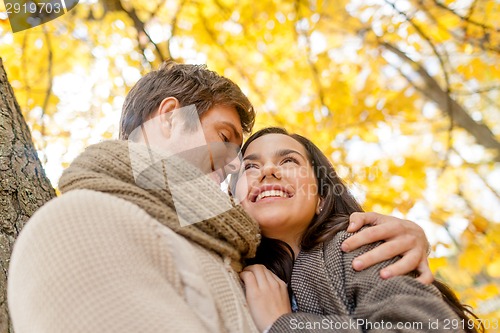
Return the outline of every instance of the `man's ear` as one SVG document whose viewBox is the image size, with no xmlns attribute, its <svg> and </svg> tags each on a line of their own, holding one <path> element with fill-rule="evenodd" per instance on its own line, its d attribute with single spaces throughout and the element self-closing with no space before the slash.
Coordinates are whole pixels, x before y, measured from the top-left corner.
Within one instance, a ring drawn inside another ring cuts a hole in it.
<svg viewBox="0 0 500 333">
<path fill-rule="evenodd" d="M 156 113 L 156 116 L 159 117 L 160 128 L 162 133 L 164 137 L 169 138 L 171 133 L 172 127 L 172 123 L 174 111 L 180 107 L 180 103 L 178 101 L 175 97 L 168 97 L 163 99 Z"/>
</svg>

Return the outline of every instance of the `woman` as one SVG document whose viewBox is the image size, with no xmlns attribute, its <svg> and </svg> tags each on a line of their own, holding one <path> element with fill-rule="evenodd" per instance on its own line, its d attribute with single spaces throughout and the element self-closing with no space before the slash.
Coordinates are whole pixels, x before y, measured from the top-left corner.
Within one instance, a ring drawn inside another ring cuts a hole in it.
<svg viewBox="0 0 500 333">
<path fill-rule="evenodd" d="M 247 300 L 253 317 L 260 330 L 272 332 L 341 330 L 350 332 L 373 331 L 457 331 L 476 332 L 476 324 L 467 315 L 475 316 L 463 307 L 449 289 L 437 282 L 429 286 L 424 285 L 409 276 L 396 277 L 386 280 L 380 278 L 378 271 L 395 260 L 391 260 L 359 272 L 354 271 L 351 267 L 352 259 L 376 245 L 367 246 L 350 253 L 343 253 L 340 248 L 343 241 L 350 236 L 346 231 L 350 214 L 363 210 L 352 196 L 327 159 L 315 145 L 305 138 L 278 128 L 269 128 L 260 131 L 251 136 L 242 148 L 243 165 L 233 192 L 248 213 L 259 223 L 264 238 L 256 258 L 250 263 L 266 265 L 250 265 L 240 275 L 245 284 Z"/>
</svg>

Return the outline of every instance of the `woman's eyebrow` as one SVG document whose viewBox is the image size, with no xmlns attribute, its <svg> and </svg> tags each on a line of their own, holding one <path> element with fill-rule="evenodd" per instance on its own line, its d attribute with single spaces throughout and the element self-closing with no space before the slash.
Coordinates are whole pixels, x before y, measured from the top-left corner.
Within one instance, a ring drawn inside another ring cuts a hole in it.
<svg viewBox="0 0 500 333">
<path fill-rule="evenodd" d="M 244 157 L 243 156 L 243 161 L 248 160 L 258 160 L 260 156 L 259 154 L 251 154 L 249 155 L 248 155 Z"/>
<path fill-rule="evenodd" d="M 295 150 L 291 149 L 279 149 L 281 150 L 277 150 L 274 154 L 276 156 L 281 157 L 292 154 L 296 154 L 303 158 L 305 160 L 307 160 L 301 153 Z M 254 161 L 260 159 L 260 155 L 256 153 L 248 155 L 244 157 L 243 156 L 243 161 L 247 160 L 251 160 Z"/>
<path fill-rule="evenodd" d="M 275 155 L 281 157 L 291 154 L 297 154 L 302 157 L 302 158 L 306 160 L 306 158 L 299 152 L 295 150 L 291 149 L 282 149 L 275 152 Z"/>
</svg>

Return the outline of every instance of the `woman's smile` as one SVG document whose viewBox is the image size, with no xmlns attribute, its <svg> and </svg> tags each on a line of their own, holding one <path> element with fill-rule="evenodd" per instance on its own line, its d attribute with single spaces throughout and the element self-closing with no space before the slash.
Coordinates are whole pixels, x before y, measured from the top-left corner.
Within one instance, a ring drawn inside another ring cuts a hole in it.
<svg viewBox="0 0 500 333">
<path fill-rule="evenodd" d="M 281 185 L 276 185 L 269 184 L 254 188 L 250 191 L 249 198 L 250 202 L 254 203 L 259 202 L 263 200 L 275 198 L 289 198 L 293 197 L 293 192 L 289 191 L 286 187 Z"/>
</svg>

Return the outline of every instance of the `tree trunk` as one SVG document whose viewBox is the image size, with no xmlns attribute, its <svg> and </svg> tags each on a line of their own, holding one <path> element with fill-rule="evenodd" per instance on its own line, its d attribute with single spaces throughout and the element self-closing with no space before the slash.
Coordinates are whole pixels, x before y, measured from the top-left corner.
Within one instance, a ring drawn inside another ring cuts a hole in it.
<svg viewBox="0 0 500 333">
<path fill-rule="evenodd" d="M 13 331 L 8 312 L 6 298 L 6 286 L 8 267 L 13 244 L 21 229 L 34 212 L 45 203 L 55 197 L 55 192 L 46 176 L 33 144 L 30 131 L 22 115 L 19 105 L 16 100 L 4 69 L 2 60 L 0 57 L 0 264 L 1 268 L 0 277 L 0 333 L 12 333 Z"/>
</svg>

